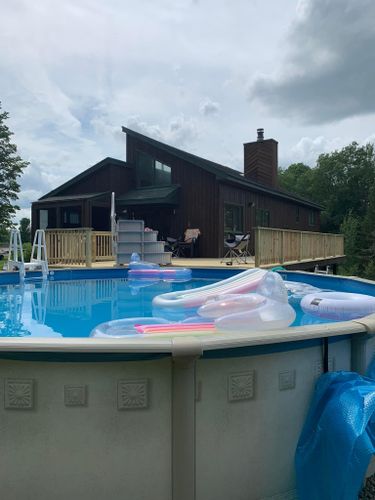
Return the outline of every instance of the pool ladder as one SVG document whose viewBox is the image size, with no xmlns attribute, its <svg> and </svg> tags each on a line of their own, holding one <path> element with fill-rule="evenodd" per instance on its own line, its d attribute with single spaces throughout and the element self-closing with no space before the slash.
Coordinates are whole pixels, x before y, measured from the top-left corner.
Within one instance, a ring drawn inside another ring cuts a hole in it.
<svg viewBox="0 0 375 500">
<path fill-rule="evenodd" d="M 38 229 L 35 234 L 31 254 L 30 262 L 25 263 L 24 259 L 21 235 L 19 229 L 12 229 L 10 235 L 10 242 L 9 247 L 8 260 L 4 268 L 5 271 L 12 271 L 19 272 L 20 277 L 20 281 L 24 281 L 25 277 L 26 271 L 41 271 L 43 279 L 47 279 L 48 273 L 48 262 L 46 244 L 45 234 L 44 230 Z"/>
</svg>

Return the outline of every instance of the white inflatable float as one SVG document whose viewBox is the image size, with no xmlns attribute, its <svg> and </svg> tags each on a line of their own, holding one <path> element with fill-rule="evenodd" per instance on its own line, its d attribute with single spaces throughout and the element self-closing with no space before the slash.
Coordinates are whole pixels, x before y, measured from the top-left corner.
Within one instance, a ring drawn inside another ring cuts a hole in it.
<svg viewBox="0 0 375 500">
<path fill-rule="evenodd" d="M 255 292 L 250 294 L 233 294 L 225 295 L 209 301 L 198 309 L 198 313 L 201 317 L 215 319 L 215 325 L 218 331 L 241 332 L 262 331 L 283 328 L 287 327 L 292 324 L 296 317 L 296 313 L 292 306 L 288 304 L 288 295 L 287 290 L 281 277 L 277 274 L 273 272 L 267 272 L 261 281 Z"/>
<path fill-rule="evenodd" d="M 207 300 L 207 292 L 203 297 L 204 303 L 198 310 L 198 315 L 179 322 L 171 322 L 162 317 L 149 317 L 127 318 L 111 321 L 98 325 L 90 334 L 94 337 L 104 337 L 119 338 L 132 336 L 145 337 L 151 335 L 155 337 L 172 337 L 176 335 L 210 335 L 220 332 L 246 332 L 262 331 L 288 327 L 294 321 L 296 314 L 294 310 L 288 303 L 288 294 L 282 278 L 278 274 L 271 272 L 264 272 L 256 289 L 253 293 L 237 294 L 223 294 Z M 185 300 L 180 307 L 186 307 Z M 221 292 L 228 288 L 220 288 Z M 188 302 L 190 308 L 192 302 Z"/>
<path fill-rule="evenodd" d="M 135 282 L 145 281 L 145 283 L 150 282 L 156 282 L 159 280 L 174 282 L 184 282 L 192 280 L 192 273 L 191 269 L 183 268 L 162 268 L 157 264 L 140 260 L 139 254 L 133 253 L 129 264 L 128 279 L 130 283 Z"/>
<path fill-rule="evenodd" d="M 187 309 L 202 306 L 208 299 L 227 294 L 238 294 L 250 292 L 255 290 L 267 272 L 265 270 L 256 268 L 245 271 L 222 281 L 195 289 L 184 291 L 177 291 L 159 295 L 153 299 L 153 306 L 158 308 L 179 309 Z"/>
<path fill-rule="evenodd" d="M 293 305 L 299 305 L 303 297 L 309 294 L 321 292 L 322 290 L 309 284 L 301 282 L 291 281 L 284 281 L 288 294 L 289 303 Z"/>
<path fill-rule="evenodd" d="M 375 297 L 361 294 L 341 292 L 320 292 L 306 295 L 301 301 L 301 308 L 305 313 L 323 318 L 343 321 L 363 317 L 370 314 L 375 313 Z"/>
</svg>

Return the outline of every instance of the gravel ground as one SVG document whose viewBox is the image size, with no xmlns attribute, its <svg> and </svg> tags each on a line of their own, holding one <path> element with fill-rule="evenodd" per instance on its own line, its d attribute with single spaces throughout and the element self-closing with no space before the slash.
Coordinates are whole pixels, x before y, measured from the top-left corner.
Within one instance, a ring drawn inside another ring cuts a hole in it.
<svg viewBox="0 0 375 500">
<path fill-rule="evenodd" d="M 361 491 L 359 496 L 359 500 L 374 500 L 375 498 L 375 475 L 371 475 L 366 481 L 366 483 L 364 487 Z"/>
</svg>

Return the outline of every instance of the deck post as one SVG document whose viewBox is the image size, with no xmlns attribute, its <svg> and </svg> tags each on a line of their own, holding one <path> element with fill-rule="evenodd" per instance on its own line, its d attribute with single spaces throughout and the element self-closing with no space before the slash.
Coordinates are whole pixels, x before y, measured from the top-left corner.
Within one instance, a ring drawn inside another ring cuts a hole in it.
<svg viewBox="0 0 375 500">
<path fill-rule="evenodd" d="M 196 360 L 202 353 L 202 345 L 195 337 L 173 338 L 173 348 L 172 352 L 173 360 L 172 383 L 172 500 L 195 500 L 196 496 L 195 486 L 196 478 L 196 447 L 195 380 Z"/>
<path fill-rule="evenodd" d="M 92 258 L 92 262 L 96 262 L 97 258 L 97 241 L 96 234 L 97 233 L 93 232 L 91 234 L 91 244 L 92 252 L 91 256 Z"/>
<path fill-rule="evenodd" d="M 91 229 L 86 229 L 85 232 L 85 259 L 86 267 L 92 267 L 92 233 Z"/>
<path fill-rule="evenodd" d="M 255 256 L 255 267 L 259 267 L 260 263 L 260 231 L 259 227 L 256 227 L 254 232 L 255 236 L 254 248 Z"/>
</svg>

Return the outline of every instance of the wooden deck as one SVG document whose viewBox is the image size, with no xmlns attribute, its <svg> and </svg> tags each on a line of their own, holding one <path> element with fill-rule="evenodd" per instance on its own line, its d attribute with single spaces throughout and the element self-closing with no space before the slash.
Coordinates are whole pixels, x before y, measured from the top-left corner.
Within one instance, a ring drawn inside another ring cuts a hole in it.
<svg viewBox="0 0 375 500">
<path fill-rule="evenodd" d="M 220 259 L 208 258 L 194 258 L 190 259 L 186 258 L 173 258 L 171 265 L 175 267 L 198 268 L 217 268 L 250 269 L 255 267 L 255 263 L 254 258 L 247 260 L 247 263 L 233 263 L 232 265 L 228 265 Z M 345 256 L 328 259 L 318 259 L 306 261 L 293 261 L 289 263 L 285 263 L 283 267 L 293 270 L 298 269 L 308 269 L 312 268 L 316 265 L 323 266 L 331 265 L 341 263 L 345 258 Z M 115 261 L 107 261 L 103 262 L 96 262 L 92 263 L 91 269 L 107 269 L 122 266 L 117 266 Z M 63 265 L 50 265 L 50 269 L 82 268 L 82 265 L 74 264 L 69 264 Z M 267 264 L 259 266 L 260 268 L 270 269 L 277 266 L 279 264 Z"/>
<path fill-rule="evenodd" d="M 228 265 L 220 259 L 208 258 L 173 258 L 171 265 L 175 267 L 200 268 L 254 268 L 255 266 L 254 258 L 248 260 L 247 263 L 233 263 L 233 265 Z M 117 267 L 122 267 L 127 268 L 124 266 L 117 266 L 115 261 L 107 261 L 105 262 L 93 262 L 91 268 L 94 269 L 101 269 Z M 50 265 L 50 269 L 81 268 L 84 266 L 77 264 L 67 264 L 63 265 Z"/>
<path fill-rule="evenodd" d="M 191 259 L 179 258 L 173 259 L 172 265 L 181 267 L 199 267 L 214 268 L 229 267 L 229 263 L 234 268 L 250 268 L 254 267 L 269 268 L 277 266 L 299 269 L 309 269 L 317 265 L 325 266 L 334 265 L 344 260 L 344 239 L 343 235 L 271 228 L 256 227 L 255 232 L 255 257 L 248 258 L 246 263 L 242 261 L 231 262 L 222 258 L 197 258 Z M 88 228 L 59 230 L 46 230 L 47 250 L 50 266 L 66 268 L 77 267 L 109 268 L 115 266 L 114 257 L 112 253 L 112 237 L 110 232 L 95 232 Z"/>
</svg>

